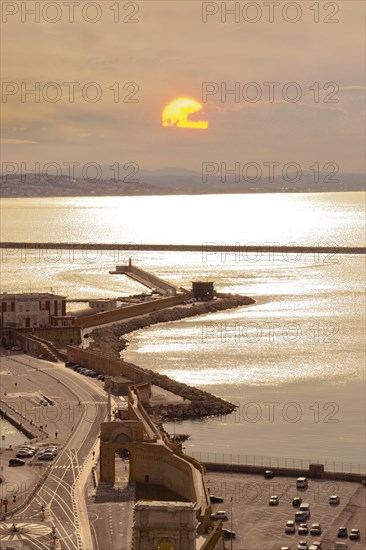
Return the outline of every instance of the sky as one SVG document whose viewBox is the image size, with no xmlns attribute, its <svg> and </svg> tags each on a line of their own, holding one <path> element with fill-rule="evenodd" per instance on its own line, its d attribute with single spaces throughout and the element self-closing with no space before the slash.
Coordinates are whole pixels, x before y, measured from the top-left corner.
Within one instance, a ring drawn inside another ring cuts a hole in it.
<svg viewBox="0 0 366 550">
<path fill-rule="evenodd" d="M 365 3 L 361 1 L 315 2 L 202 2 L 198 0 L 130 1 L 73 2 L 73 20 L 70 6 L 60 0 L 56 11 L 55 3 L 42 0 L 39 22 L 23 8 L 34 9 L 35 2 L 2 2 L 2 161 L 25 165 L 78 162 L 82 165 L 91 162 L 106 164 L 134 162 L 142 169 L 151 170 L 173 166 L 200 171 L 203 163 L 212 162 L 229 167 L 236 163 L 276 163 L 276 172 L 288 163 L 296 162 L 306 171 L 317 162 L 321 168 L 330 162 L 336 163 L 340 172 L 365 172 L 365 166 Z M 190 97 L 202 105 L 202 110 L 192 114 L 192 120 L 208 120 L 208 129 L 169 127 L 162 126 L 162 112 L 171 101 L 181 97 Z M 23 92 L 39 86 L 39 97 Z M 224 13 L 236 5 L 240 9 L 234 14 Z M 235 88 L 236 94 L 224 93 Z"/>
</svg>

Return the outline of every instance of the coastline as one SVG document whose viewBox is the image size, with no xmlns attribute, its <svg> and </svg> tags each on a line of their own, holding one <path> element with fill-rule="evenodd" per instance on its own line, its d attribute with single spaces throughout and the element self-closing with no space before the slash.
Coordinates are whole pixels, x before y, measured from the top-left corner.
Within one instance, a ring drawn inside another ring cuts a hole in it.
<svg viewBox="0 0 366 550">
<path fill-rule="evenodd" d="M 91 340 L 89 349 L 96 352 L 120 357 L 120 353 L 127 347 L 129 341 L 122 336 L 158 323 L 168 322 L 219 311 L 255 304 L 257 302 L 253 298 L 237 295 L 221 295 L 215 301 L 196 303 L 189 306 L 177 306 L 148 314 L 124 322 L 116 323 L 110 326 L 96 328 L 89 333 Z M 149 369 L 143 369 L 151 378 L 151 384 L 158 386 L 183 398 L 183 403 L 178 404 L 166 403 L 150 405 L 145 408 L 156 422 L 160 423 L 164 420 L 198 418 L 210 416 L 228 415 L 236 409 L 236 405 L 227 401 L 208 392 L 182 383 Z"/>
</svg>

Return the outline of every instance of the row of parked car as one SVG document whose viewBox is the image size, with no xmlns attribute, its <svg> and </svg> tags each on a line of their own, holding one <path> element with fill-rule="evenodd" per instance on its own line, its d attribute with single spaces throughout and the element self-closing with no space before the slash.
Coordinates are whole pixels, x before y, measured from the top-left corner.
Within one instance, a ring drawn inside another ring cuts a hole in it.
<svg viewBox="0 0 366 550">
<path fill-rule="evenodd" d="M 24 459 L 28 458 L 32 458 L 37 452 L 37 448 L 33 446 L 29 445 L 24 445 L 18 449 L 18 450 L 14 458 L 9 459 L 9 466 L 22 466 L 26 464 Z M 42 449 L 38 451 L 37 460 L 52 460 L 57 456 L 58 451 L 56 446 L 49 446 L 49 447 Z"/>
<path fill-rule="evenodd" d="M 79 373 L 80 374 L 94 378 L 96 378 L 103 381 L 105 380 L 105 376 L 103 374 L 99 374 L 96 372 L 90 369 L 84 367 L 78 364 L 74 363 L 70 361 L 66 361 L 65 363 L 65 367 L 75 371 Z"/>
</svg>

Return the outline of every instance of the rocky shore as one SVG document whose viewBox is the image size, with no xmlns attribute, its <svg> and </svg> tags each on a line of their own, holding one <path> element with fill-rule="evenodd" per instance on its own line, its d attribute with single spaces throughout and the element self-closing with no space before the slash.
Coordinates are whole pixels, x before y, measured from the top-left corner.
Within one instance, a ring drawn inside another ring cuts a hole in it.
<svg viewBox="0 0 366 550">
<path fill-rule="evenodd" d="M 126 348 L 128 341 L 122 336 L 135 331 L 162 322 L 169 322 L 199 315 L 235 308 L 241 306 L 254 304 L 255 300 L 249 297 L 237 295 L 221 295 L 215 301 L 195 303 L 189 306 L 178 306 L 144 315 L 140 317 L 108 326 L 94 329 L 90 334 L 91 339 L 90 350 L 108 355 L 120 356 L 120 352 Z M 157 421 L 172 419 L 181 419 L 203 417 L 213 415 L 227 415 L 235 410 L 235 405 L 204 391 L 177 381 L 148 369 L 142 369 L 151 376 L 151 383 L 182 397 L 184 401 L 179 404 L 156 404 L 145 405 L 148 412 Z"/>
</svg>

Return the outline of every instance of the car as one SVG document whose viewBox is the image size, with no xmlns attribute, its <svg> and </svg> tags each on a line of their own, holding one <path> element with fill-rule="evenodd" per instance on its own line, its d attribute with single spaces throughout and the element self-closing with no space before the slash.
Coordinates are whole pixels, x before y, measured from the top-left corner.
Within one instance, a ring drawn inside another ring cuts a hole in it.
<svg viewBox="0 0 366 550">
<path fill-rule="evenodd" d="M 286 534 L 293 534 L 297 531 L 296 530 L 295 526 L 294 521 L 290 520 L 286 522 L 285 531 Z"/>
<path fill-rule="evenodd" d="M 296 487 L 301 489 L 309 487 L 308 486 L 308 479 L 305 477 L 298 477 L 296 483 Z"/>
<path fill-rule="evenodd" d="M 298 530 L 298 534 L 301 535 L 308 535 L 309 531 L 308 527 L 306 523 L 301 523 L 299 526 Z"/>
<path fill-rule="evenodd" d="M 347 527 L 340 527 L 338 530 L 337 537 L 340 538 L 347 538 L 348 536 L 348 532 Z"/>
<path fill-rule="evenodd" d="M 306 517 L 309 518 L 310 518 L 311 513 L 310 512 L 310 505 L 311 504 L 302 502 L 299 508 L 299 511 L 306 513 Z"/>
<path fill-rule="evenodd" d="M 307 520 L 307 516 L 306 512 L 300 511 L 296 511 L 295 514 L 295 523 L 302 523 Z"/>
<path fill-rule="evenodd" d="M 295 507 L 299 507 L 301 505 L 302 501 L 301 497 L 295 497 L 294 499 L 293 497 L 292 506 Z"/>
<path fill-rule="evenodd" d="M 277 506 L 279 504 L 279 500 L 278 496 L 274 495 L 272 495 L 269 500 L 269 505 L 272 506 Z"/>
<path fill-rule="evenodd" d="M 310 547 L 309 546 L 309 550 L 322 550 L 322 545 L 320 541 L 313 541 Z"/>
<path fill-rule="evenodd" d="M 360 540 L 360 530 L 358 529 L 351 529 L 351 531 L 349 537 L 350 540 Z"/>
<path fill-rule="evenodd" d="M 36 452 L 36 450 L 35 449 L 31 449 L 26 447 L 20 447 L 22 448 L 18 449 L 18 452 L 23 451 L 25 451 L 33 456 Z"/>
<path fill-rule="evenodd" d="M 223 503 L 224 501 L 225 500 L 221 497 L 216 496 L 214 495 L 210 495 L 210 502 L 213 503 Z"/>
<path fill-rule="evenodd" d="M 38 456 L 38 459 L 41 460 L 52 460 L 56 457 L 55 456 L 53 453 L 49 452 L 43 452 L 42 454 Z"/>
<path fill-rule="evenodd" d="M 38 358 L 43 360 L 47 360 L 47 356 L 44 354 L 40 354 L 39 353 Z"/>
<path fill-rule="evenodd" d="M 97 379 L 103 381 L 105 380 L 105 376 L 103 374 L 99 374 L 98 376 L 97 374 Z"/>
<path fill-rule="evenodd" d="M 282 546 L 280 550 L 291 550 L 290 547 L 286 546 Z"/>
<path fill-rule="evenodd" d="M 22 445 L 21 447 L 22 449 L 26 449 L 36 452 L 37 450 L 37 448 L 33 446 L 29 445 Z"/>
<path fill-rule="evenodd" d="M 339 505 L 340 503 L 340 497 L 337 495 L 332 495 L 329 499 L 329 504 L 332 505 Z"/>
<path fill-rule="evenodd" d="M 50 452 L 51 453 L 55 456 L 57 455 L 58 451 L 58 450 L 55 446 L 51 446 L 44 449 L 42 450 L 40 454 L 46 453 Z"/>
<path fill-rule="evenodd" d="M 27 463 L 25 461 L 18 458 L 13 458 L 9 460 L 9 466 L 23 466 Z"/>
<path fill-rule="evenodd" d="M 302 540 L 298 542 L 297 550 L 308 550 L 308 544 L 306 540 Z"/>
<path fill-rule="evenodd" d="M 23 348 L 22 347 L 18 345 L 15 345 L 11 347 L 11 351 L 23 351 Z"/>
<path fill-rule="evenodd" d="M 269 470 L 266 470 L 264 473 L 264 478 L 267 479 L 271 479 L 275 476 L 274 475 L 273 471 Z"/>
<path fill-rule="evenodd" d="M 335 550 L 346 550 L 348 549 L 348 545 L 346 543 L 342 542 L 335 542 L 335 544 L 333 548 Z"/>
<path fill-rule="evenodd" d="M 76 364 L 74 362 L 70 361 L 66 361 L 65 363 L 65 367 L 69 368 L 73 368 Z"/>
<path fill-rule="evenodd" d="M 32 451 L 25 449 L 21 449 L 15 454 L 16 458 L 30 458 L 32 457 L 34 453 Z"/>
<path fill-rule="evenodd" d="M 227 529 L 223 529 L 224 540 L 225 539 L 235 539 L 236 537 L 236 533 Z"/>
<path fill-rule="evenodd" d="M 220 520 L 227 521 L 228 519 L 228 517 L 226 511 L 219 511 L 212 513 L 211 516 L 210 516 L 212 520 Z"/>
<path fill-rule="evenodd" d="M 322 534 L 322 530 L 320 525 L 319 523 L 315 523 L 311 525 L 310 531 L 310 535 L 313 536 L 319 536 Z"/>
</svg>

